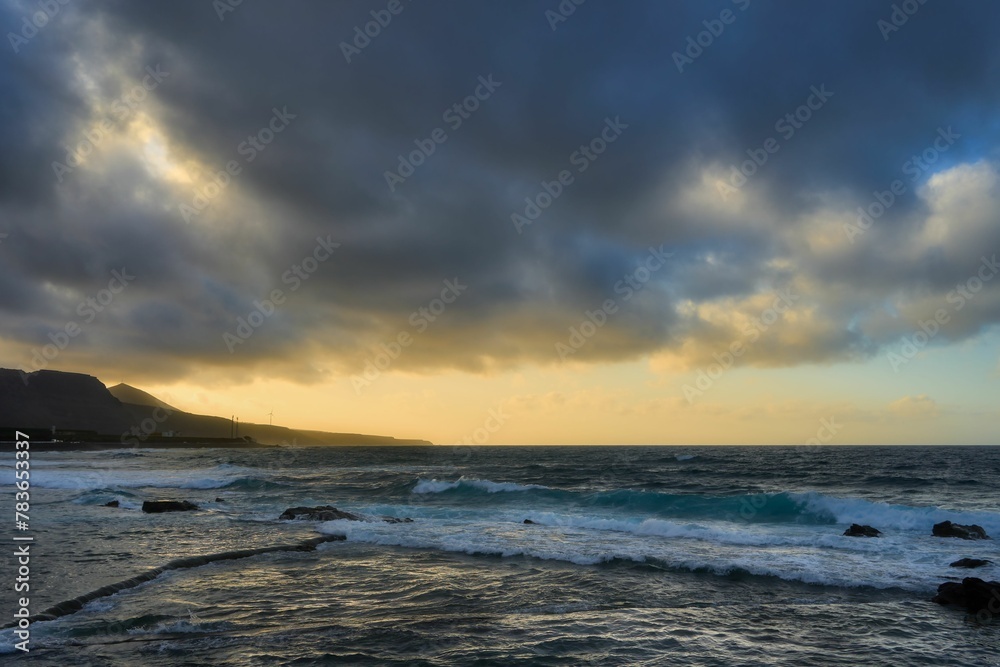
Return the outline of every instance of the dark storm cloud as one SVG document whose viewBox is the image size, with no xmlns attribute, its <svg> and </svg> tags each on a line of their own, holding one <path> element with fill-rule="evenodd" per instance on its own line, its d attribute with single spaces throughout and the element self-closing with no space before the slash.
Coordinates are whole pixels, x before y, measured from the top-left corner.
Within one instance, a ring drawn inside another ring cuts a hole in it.
<svg viewBox="0 0 1000 667">
<path fill-rule="evenodd" d="M 861 334 L 857 319 L 894 295 L 930 285 L 942 294 L 976 267 L 972 248 L 1000 248 L 997 226 L 984 223 L 936 262 L 933 244 L 907 253 L 898 249 L 920 234 L 931 204 L 916 194 L 933 173 L 959 164 L 996 159 L 999 51 L 991 32 L 1000 10 L 991 3 L 925 3 L 886 39 L 877 23 L 894 12 L 890 2 L 795 5 L 753 1 L 698 3 L 585 3 L 553 29 L 545 13 L 559 3 L 410 2 L 346 63 L 342 45 L 389 3 L 242 3 L 219 18 L 211 2 L 72 2 L 24 45 L 2 54 L 0 122 L 0 230 L 2 335 L 11 365 L 20 365 L 123 265 L 135 269 L 137 280 L 65 351 L 65 361 L 145 369 L 150 376 L 181 377 L 196 365 L 296 373 L 325 356 L 342 370 L 359 368 L 370 348 L 408 326 L 408 316 L 436 296 L 444 279 L 459 278 L 470 287 L 400 362 L 400 367 L 477 369 L 530 361 L 555 362 L 554 344 L 644 259 L 651 245 L 674 251 L 671 263 L 576 356 L 581 359 L 623 359 L 680 346 L 694 336 L 727 341 L 728 329 L 702 321 L 682 305 L 732 301 L 734 311 L 751 309 L 752 295 L 792 281 L 811 286 L 809 344 L 779 338 L 755 350 L 759 363 L 793 363 L 867 354 L 910 326 L 882 322 Z M 816 213 L 831 206 L 849 214 L 898 177 L 906 159 L 930 146 L 938 129 L 951 125 L 962 135 L 865 235 L 836 253 L 818 253 L 808 240 Z M 112 133 L 120 139 L 150 131 L 138 119 L 148 118 L 166 145 L 127 146 L 109 137 L 93 159 L 58 181 L 51 167 L 155 64 L 170 74 Z M 761 206 L 736 212 L 716 210 L 720 194 L 710 185 L 711 202 L 691 198 L 707 171 L 723 178 L 771 136 L 781 144 L 742 189 Z M 230 355 L 221 338 L 276 288 L 284 290 L 287 302 Z M 575 180 L 519 235 L 510 219 L 565 169 Z M 439 127 L 449 137 L 391 193 L 384 175 Z M 234 159 L 242 169 L 193 221 L 186 223 L 179 209 Z M 327 236 L 342 246 L 295 290 L 283 278 Z M 735 18 L 679 73 L 674 58 L 726 9 Z M 295 118 L 250 162 L 239 147 L 268 124 L 276 109 Z M 484 76 L 500 83 L 456 129 L 442 115 L 449 107 L 475 93 Z M 577 150 L 599 136 L 610 118 L 628 127 L 581 173 Z M 834 93 L 788 137 L 774 125 L 819 89 Z M 143 152 L 160 150 L 196 180 L 192 189 L 151 167 Z M 14 32 L 36 6 L 28 1 L 0 9 L 0 24 Z M 984 305 L 956 336 L 969 335 L 996 320 Z"/>
</svg>

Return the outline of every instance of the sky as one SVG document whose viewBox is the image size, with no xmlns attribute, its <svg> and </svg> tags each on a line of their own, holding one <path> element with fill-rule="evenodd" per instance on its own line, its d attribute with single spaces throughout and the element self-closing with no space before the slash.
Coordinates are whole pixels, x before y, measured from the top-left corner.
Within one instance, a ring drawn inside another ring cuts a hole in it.
<svg viewBox="0 0 1000 667">
<path fill-rule="evenodd" d="M 675 2 L 384 0 L 350 2 L 0 0 L 0 367 L 83 372 L 147 390 L 181 409 L 291 426 L 478 444 L 995 444 L 1000 374 L 1000 50 L 997 2 L 849 1 L 823 4 L 734 0 Z"/>
</svg>

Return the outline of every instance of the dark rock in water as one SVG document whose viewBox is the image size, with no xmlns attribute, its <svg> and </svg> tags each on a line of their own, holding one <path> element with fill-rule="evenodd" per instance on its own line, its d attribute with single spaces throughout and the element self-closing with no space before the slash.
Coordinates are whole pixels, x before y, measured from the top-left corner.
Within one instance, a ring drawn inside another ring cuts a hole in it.
<svg viewBox="0 0 1000 667">
<path fill-rule="evenodd" d="M 852 524 L 843 534 L 844 536 L 857 537 L 878 537 L 882 534 L 880 531 L 868 525 Z"/>
<path fill-rule="evenodd" d="M 215 502 L 225 502 L 224 498 L 218 497 L 215 500 Z"/>
<path fill-rule="evenodd" d="M 971 540 L 980 539 L 990 539 L 983 528 L 977 525 L 965 525 L 955 524 L 950 521 L 944 521 L 933 526 L 933 535 L 940 537 L 952 537 Z"/>
<path fill-rule="evenodd" d="M 525 519 L 523 522 L 524 524 L 531 525 L 536 525 L 536 521 L 535 523 L 534 521 L 529 519 Z"/>
<path fill-rule="evenodd" d="M 976 559 L 964 558 L 950 564 L 950 567 L 965 568 L 976 568 L 991 564 L 992 561 L 981 559 Z"/>
<path fill-rule="evenodd" d="M 120 504 L 118 500 L 112 500 L 105 504 L 106 507 L 111 507 L 116 508 L 120 506 Z"/>
<path fill-rule="evenodd" d="M 969 613 L 979 614 L 985 611 L 986 615 L 1000 617 L 1000 582 L 989 582 L 976 578 L 965 578 L 961 583 L 949 582 L 942 584 L 938 587 L 938 593 L 931 601 L 944 605 L 955 605 L 965 608 Z"/>
<path fill-rule="evenodd" d="M 295 507 L 287 509 L 279 516 L 279 520 L 295 520 L 299 519 L 306 520 L 328 521 L 337 520 L 345 520 L 360 521 L 361 517 L 350 513 L 341 511 L 330 505 L 325 506 L 309 507 Z"/>
<path fill-rule="evenodd" d="M 340 510 L 330 505 L 313 507 L 295 507 L 287 509 L 279 516 L 279 520 L 304 520 L 327 521 L 339 520 L 360 521 L 365 520 L 360 516 Z M 413 523 L 413 518 L 401 518 L 384 516 L 380 519 L 388 524 Z"/>
<path fill-rule="evenodd" d="M 190 511 L 197 510 L 199 506 L 187 501 L 174 501 L 169 500 L 165 501 L 144 501 L 142 507 L 142 511 L 146 513 L 160 513 L 167 512 Z"/>
</svg>

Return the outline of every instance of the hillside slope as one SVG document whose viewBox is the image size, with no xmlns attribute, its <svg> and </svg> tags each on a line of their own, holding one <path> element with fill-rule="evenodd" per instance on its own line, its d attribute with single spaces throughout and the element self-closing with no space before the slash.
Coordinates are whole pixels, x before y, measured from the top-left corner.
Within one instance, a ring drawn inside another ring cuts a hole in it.
<svg viewBox="0 0 1000 667">
<path fill-rule="evenodd" d="M 229 418 L 193 414 L 176 409 L 148 393 L 126 384 L 119 384 L 109 389 L 96 378 L 89 375 L 47 370 L 26 374 L 18 370 L 0 369 L 0 429 L 55 429 L 66 431 L 94 431 L 106 437 L 106 442 L 143 441 L 143 432 L 161 434 L 170 432 L 183 439 L 249 437 L 264 444 L 305 445 L 408 445 L 428 445 L 433 444 L 423 440 L 407 440 L 384 436 L 306 431 L 262 424 L 242 423 L 236 429 Z"/>
<path fill-rule="evenodd" d="M 132 413 L 96 378 L 89 375 L 46 370 L 25 374 L 18 370 L 0 369 L 0 425 L 16 428 L 89 430 L 101 433 L 120 433 L 128 429 L 132 423 Z"/>
<path fill-rule="evenodd" d="M 177 409 L 146 392 L 138 389 L 127 384 L 121 383 L 108 388 L 108 391 L 122 403 L 137 405 L 163 408 L 164 410 L 176 411 Z"/>
</svg>

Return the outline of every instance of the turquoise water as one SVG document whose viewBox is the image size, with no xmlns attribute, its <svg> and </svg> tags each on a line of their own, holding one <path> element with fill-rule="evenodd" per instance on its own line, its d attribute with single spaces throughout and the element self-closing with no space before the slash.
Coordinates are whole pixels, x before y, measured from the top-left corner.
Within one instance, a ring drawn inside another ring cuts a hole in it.
<svg viewBox="0 0 1000 667">
<path fill-rule="evenodd" d="M 167 572 L 147 583 L 91 602 L 76 613 L 33 625 L 30 655 L 13 652 L 11 631 L 0 632 L 0 663 L 54 665 L 586 664 L 711 665 L 1000 665 L 1000 623 L 984 624 L 928 602 L 938 584 L 970 574 L 947 566 L 962 556 L 1000 560 L 997 541 L 970 542 L 931 537 L 931 525 L 942 520 L 979 524 L 1000 537 L 1000 448 L 533 447 L 335 448 L 265 450 L 136 450 L 34 454 L 32 461 L 32 612 L 183 557 L 291 543 L 325 534 L 346 537 L 309 552 L 280 552 Z M 278 522 L 276 517 L 289 506 L 327 504 L 372 518 L 362 522 Z M 201 505 L 199 512 L 147 516 L 138 509 L 144 499 L 185 498 Z M 877 539 L 842 537 L 846 525 L 870 523 L 885 534 Z M 2 501 L 13 507 L 13 458 L 6 454 Z M 0 600 L 4 623 L 14 611 L 14 592 L 5 583 Z M 1000 567 L 977 569 L 975 576 L 1000 580 Z M 411 517 L 412 523 L 385 524 L 378 516 Z M 15 567 L 10 556 L 0 562 L 10 580 Z"/>
</svg>

